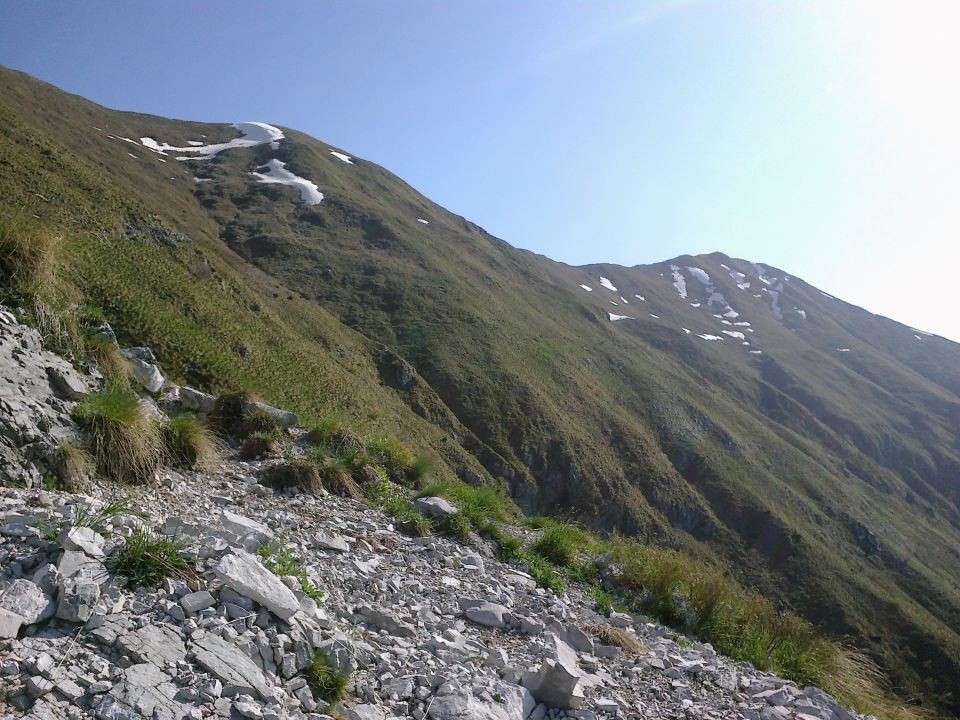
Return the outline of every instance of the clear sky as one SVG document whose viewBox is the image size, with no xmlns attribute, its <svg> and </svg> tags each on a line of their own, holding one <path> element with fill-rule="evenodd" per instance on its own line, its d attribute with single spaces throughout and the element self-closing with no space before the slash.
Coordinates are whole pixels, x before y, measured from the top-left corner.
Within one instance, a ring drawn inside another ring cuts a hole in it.
<svg viewBox="0 0 960 720">
<path fill-rule="evenodd" d="M 714 250 L 771 264 L 870 310 L 960 341 L 955 283 L 960 269 L 960 3 L 953 0 L 680 0 L 605 2 L 598 0 L 346 0 L 335 2 L 59 2 L 9 0 L 0 4 L 0 62 L 112 107 L 208 121 L 260 120 L 299 129 L 389 168 L 434 200 L 514 244 L 569 263 L 614 262 L 629 265 Z"/>
</svg>

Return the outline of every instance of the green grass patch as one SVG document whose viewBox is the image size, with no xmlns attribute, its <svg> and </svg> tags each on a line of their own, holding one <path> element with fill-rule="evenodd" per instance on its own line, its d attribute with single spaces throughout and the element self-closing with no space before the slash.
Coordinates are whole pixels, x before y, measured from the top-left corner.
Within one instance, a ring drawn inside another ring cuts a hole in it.
<svg viewBox="0 0 960 720">
<path fill-rule="evenodd" d="M 315 651 L 310 666 L 304 671 L 304 675 L 311 690 L 315 697 L 329 704 L 335 703 L 344 699 L 347 693 L 348 677 L 335 668 L 320 651 Z"/>
<path fill-rule="evenodd" d="M 152 480 L 161 460 L 160 430 L 157 420 L 142 409 L 137 395 L 128 385 L 109 381 L 104 389 L 81 400 L 75 408 L 73 418 L 86 427 L 90 435 L 90 447 L 97 469 L 108 477 L 122 482 L 143 483 Z"/>
<path fill-rule="evenodd" d="M 519 511 L 515 504 L 500 488 L 490 485 L 472 486 L 458 480 L 446 480 L 432 483 L 415 494 L 417 498 L 436 496 L 449 500 L 478 532 L 490 534 L 492 526 L 496 523 L 507 523 L 515 521 L 519 515 Z"/>
<path fill-rule="evenodd" d="M 297 578 L 300 584 L 301 591 L 306 595 L 318 601 L 322 600 L 324 593 L 313 587 L 309 580 L 306 571 L 296 558 L 292 549 L 288 546 L 264 545 L 258 549 L 256 554 L 267 569 L 279 576 L 291 576 Z"/>
<path fill-rule="evenodd" d="M 573 566 L 578 550 L 586 549 L 588 536 L 582 529 L 570 523 L 555 522 L 546 526 L 540 535 L 531 546 L 532 551 L 557 565 L 564 567 Z"/>
<path fill-rule="evenodd" d="M 395 519 L 398 527 L 405 533 L 417 537 L 426 537 L 433 534 L 435 528 L 432 520 L 422 513 L 410 507 L 407 499 L 402 496 L 395 496 L 387 499 L 383 506 L 384 511 Z"/>
<path fill-rule="evenodd" d="M 126 578 L 135 586 L 156 587 L 167 577 L 185 577 L 192 574 L 192 570 L 186 559 L 180 554 L 186 544 L 176 539 L 158 535 L 145 529 L 137 528 L 120 549 L 111 565 L 112 572 Z"/>
</svg>

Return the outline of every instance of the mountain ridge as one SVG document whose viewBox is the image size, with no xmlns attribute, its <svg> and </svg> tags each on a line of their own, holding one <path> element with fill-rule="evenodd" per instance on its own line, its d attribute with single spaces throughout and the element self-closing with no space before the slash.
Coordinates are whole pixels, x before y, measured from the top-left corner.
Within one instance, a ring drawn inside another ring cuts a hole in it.
<svg viewBox="0 0 960 720">
<path fill-rule="evenodd" d="M 177 162 L 136 143 L 141 136 L 182 146 L 204 134 L 227 143 L 236 132 L 210 123 L 189 123 L 107 110 L 3 70 L 4 143 L 24 171 L 35 168 L 37 175 L 25 178 L 7 163 L 0 171 L 8 207 L 27 208 L 68 227 L 94 234 L 138 214 L 146 228 L 163 227 L 184 235 L 177 248 L 139 247 L 152 264 L 171 252 L 193 278 L 207 262 L 245 308 L 257 302 L 286 334 L 271 346 L 279 354 L 254 373 L 236 353 L 222 353 L 206 366 L 187 360 L 183 346 L 168 349 L 182 378 L 209 386 L 219 374 L 244 373 L 288 404 L 311 404 L 318 416 L 323 404 L 270 377 L 284 349 L 307 338 L 351 337 L 358 359 L 386 388 L 394 354 L 416 367 L 416 386 L 374 393 L 389 400 L 389 415 L 426 439 L 457 473 L 468 467 L 503 481 L 527 513 L 571 512 L 592 527 L 637 534 L 731 563 L 740 578 L 801 611 L 831 632 L 855 636 L 892 670 L 900 689 L 939 698 L 949 692 L 953 645 L 960 631 L 956 578 L 960 575 L 960 448 L 960 347 L 830 297 L 775 268 L 708 253 L 628 268 L 609 264 L 569 266 L 512 247 L 467 220 L 439 207 L 385 170 L 357 157 L 350 164 L 329 152 L 347 153 L 290 129 L 275 150 L 261 146 L 230 149 L 211 159 Z M 154 345 L 148 308 L 133 313 L 117 300 L 133 296 L 95 263 L 91 241 L 82 290 L 103 305 L 117 304 L 111 322 Z M 125 194 L 61 188 L 62 206 L 30 197 L 67 173 L 57 162 L 79 167 Z M 296 188 L 262 184 L 250 175 L 272 158 L 317 186 L 325 199 L 305 206 Z M 383 344 L 390 351 L 377 362 L 361 337 Z M 70 219 L 70 204 L 82 197 L 89 217 Z M 334 358 L 336 341 L 304 351 Z M 327 384 L 357 388 L 356 373 Z M 113 258 L 127 251 L 130 238 L 117 238 Z M 925 661 L 944 670 L 933 677 L 919 671 Z M 671 265 L 680 273 L 687 297 L 680 297 Z M 896 629 L 893 637 L 878 636 L 877 628 Z M 191 309 L 183 306 L 170 316 L 188 317 Z M 114 275 L 135 272 L 118 265 Z"/>
</svg>

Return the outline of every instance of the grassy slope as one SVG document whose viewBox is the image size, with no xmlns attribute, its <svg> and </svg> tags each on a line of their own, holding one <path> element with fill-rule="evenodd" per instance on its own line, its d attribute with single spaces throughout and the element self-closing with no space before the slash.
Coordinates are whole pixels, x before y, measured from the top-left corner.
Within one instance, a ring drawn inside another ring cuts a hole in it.
<svg viewBox="0 0 960 720">
<path fill-rule="evenodd" d="M 448 457 L 454 470 L 470 462 L 455 437 L 509 484 L 529 512 L 576 512 L 592 525 L 655 536 L 708 557 L 715 552 L 731 561 L 745 580 L 791 603 L 835 632 L 853 634 L 873 648 L 908 691 L 940 695 L 957 672 L 959 558 L 957 554 L 956 346 L 932 339 L 921 354 L 911 331 L 825 297 L 795 278 L 787 284 L 783 304 L 807 308 L 808 322 L 788 311 L 783 326 L 769 313 L 769 300 L 736 290 L 713 256 L 682 261 L 705 268 L 757 329 L 751 341 L 766 354 L 756 358 L 732 342 L 716 345 L 685 335 L 679 327 L 715 333 L 722 327 L 709 314 L 678 301 L 665 266 L 572 268 L 516 250 L 430 202 L 386 171 L 362 160 L 350 166 L 329 155 L 326 146 L 292 130 L 278 154 L 292 169 L 318 183 L 328 199 L 307 209 L 290 188 L 257 185 L 244 173 L 269 156 L 265 149 L 226 152 L 213 162 L 181 164 L 105 136 L 151 136 L 172 143 L 233 136 L 229 128 L 108 111 L 6 71 L 0 77 L 6 103 L 3 146 L 15 148 L 0 167 L 5 203 L 23 205 L 69 229 L 79 285 L 113 310 L 113 317 L 132 337 L 155 346 L 179 376 L 197 382 L 257 385 L 268 398 L 315 416 L 335 407 L 370 428 L 399 429 Z M 401 394 L 378 382 L 379 347 L 343 324 L 401 351 L 429 383 Z M 189 236 L 176 249 L 131 241 L 120 230 L 129 217 L 174 228 Z M 596 278 L 601 273 L 648 300 L 629 307 L 637 322 L 608 323 L 610 305 Z M 853 537 L 857 522 L 872 528 L 883 548 L 879 555 L 864 557 Z M 405 408 L 402 399 L 443 426 L 431 426 Z M 576 288 L 581 281 L 596 288 L 588 295 Z M 214 181 L 196 185 L 193 173 Z"/>
</svg>

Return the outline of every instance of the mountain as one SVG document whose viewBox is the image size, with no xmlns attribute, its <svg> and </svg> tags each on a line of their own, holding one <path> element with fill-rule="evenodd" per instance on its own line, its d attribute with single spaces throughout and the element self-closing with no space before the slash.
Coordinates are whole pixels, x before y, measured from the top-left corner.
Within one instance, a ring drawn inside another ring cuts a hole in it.
<svg viewBox="0 0 960 720">
<path fill-rule="evenodd" d="M 70 281 L 62 296 L 94 303 L 126 338 L 153 346 L 176 379 L 212 389 L 246 386 L 312 420 L 336 413 L 371 431 L 391 430 L 434 450 L 439 471 L 502 481 L 526 513 L 572 516 L 595 529 L 640 536 L 726 565 L 740 581 L 806 616 L 828 633 L 850 637 L 883 664 L 899 690 L 956 715 L 960 698 L 951 696 L 960 664 L 960 345 L 870 313 L 820 291 L 784 270 L 715 253 L 644 266 L 570 266 L 518 249 L 437 205 L 376 164 L 292 130 L 262 123 L 195 123 L 109 110 L 11 70 L 0 71 L 0 208 L 33 217 L 63 233 Z"/>
</svg>

